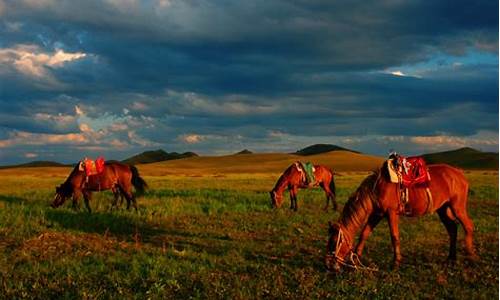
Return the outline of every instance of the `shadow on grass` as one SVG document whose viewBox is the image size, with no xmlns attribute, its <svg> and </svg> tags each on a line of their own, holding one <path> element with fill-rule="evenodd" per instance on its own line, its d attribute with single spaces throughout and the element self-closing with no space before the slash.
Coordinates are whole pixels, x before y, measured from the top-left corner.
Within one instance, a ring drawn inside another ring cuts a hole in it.
<svg viewBox="0 0 500 300">
<path fill-rule="evenodd" d="M 29 202 L 24 198 L 19 197 L 15 196 L 5 195 L 0 195 L 0 201 L 11 204 L 21 204 Z"/>
<path fill-rule="evenodd" d="M 163 230 L 148 225 L 129 217 L 105 212 L 95 212 L 91 214 L 84 212 L 73 212 L 62 210 L 51 209 L 46 211 L 46 218 L 51 221 L 58 224 L 66 229 L 79 231 L 89 233 L 109 234 L 126 240 L 133 240 L 135 236 L 139 235 L 142 240 L 148 240 L 153 236 L 163 234 Z"/>
</svg>

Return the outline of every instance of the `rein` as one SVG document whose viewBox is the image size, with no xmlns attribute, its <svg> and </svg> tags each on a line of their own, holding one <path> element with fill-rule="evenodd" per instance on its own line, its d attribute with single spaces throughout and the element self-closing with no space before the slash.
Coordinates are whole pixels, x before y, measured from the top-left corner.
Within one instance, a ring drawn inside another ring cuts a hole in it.
<svg viewBox="0 0 500 300">
<path fill-rule="evenodd" d="M 379 271 L 378 268 L 373 268 L 365 266 L 361 261 L 358 255 L 353 251 L 351 246 L 349 242 L 345 237 L 345 235 L 340 226 L 339 231 L 336 242 L 336 246 L 334 254 L 327 254 L 327 258 L 328 257 L 334 256 L 335 260 L 342 265 L 346 267 L 352 268 L 356 270 Z M 339 255 L 340 248 L 345 242 L 349 249 L 349 258 L 345 259 Z"/>
</svg>

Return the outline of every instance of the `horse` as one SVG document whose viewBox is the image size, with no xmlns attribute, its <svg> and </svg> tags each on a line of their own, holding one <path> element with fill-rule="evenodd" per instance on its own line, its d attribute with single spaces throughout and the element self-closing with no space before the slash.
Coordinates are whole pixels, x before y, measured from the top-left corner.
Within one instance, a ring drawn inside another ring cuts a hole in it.
<svg viewBox="0 0 500 300">
<path fill-rule="evenodd" d="M 285 170 L 284 172 L 279 178 L 274 188 L 270 191 L 271 201 L 271 208 L 277 208 L 281 207 L 283 200 L 283 192 L 287 187 L 289 191 L 291 203 L 290 209 L 298 211 L 297 198 L 297 193 L 299 188 L 302 189 L 319 186 L 326 192 L 326 204 L 324 208 L 325 212 L 328 208 L 330 198 L 332 201 L 333 209 L 337 211 L 336 195 L 336 191 L 334 179 L 334 175 L 335 173 L 325 166 L 319 165 L 314 165 L 314 174 L 316 181 L 312 186 L 305 184 L 303 177 L 303 173 L 298 168 L 297 163 L 294 163 Z"/>
<path fill-rule="evenodd" d="M 90 214 L 91 210 L 89 203 L 91 199 L 91 192 L 98 191 L 111 190 L 114 195 L 113 207 L 116 207 L 117 202 L 120 195 L 127 200 L 127 210 L 129 210 L 131 202 L 137 212 L 137 205 L 135 196 L 132 192 L 132 185 L 138 194 L 142 194 L 147 187 L 147 183 L 141 178 L 137 169 L 135 166 L 131 166 L 117 162 L 107 162 L 104 166 L 104 171 L 100 174 L 87 177 L 84 171 L 79 169 L 79 164 L 76 165 L 64 183 L 56 187 L 56 192 L 51 206 L 54 208 L 61 206 L 71 195 L 73 199 L 73 207 L 76 208 L 80 196 L 83 195 L 86 207 Z"/>
<path fill-rule="evenodd" d="M 327 244 L 327 253 L 325 257 L 325 267 L 329 270 L 340 271 L 341 265 L 356 268 L 362 265 L 360 260 L 366 240 L 377 225 L 384 218 L 388 219 L 394 255 L 393 268 L 397 269 L 401 264 L 402 258 L 400 251 L 399 220 L 401 210 L 399 202 L 399 184 L 390 182 L 386 162 L 383 167 L 367 177 L 350 197 L 343 210 L 338 222 L 333 224 L 329 221 L 329 238 Z M 465 232 L 465 249 L 468 256 L 472 261 L 477 259 L 473 244 L 473 223 L 467 213 L 468 183 L 462 171 L 445 164 L 427 165 L 431 180 L 428 184 L 433 200 L 428 199 L 425 188 L 419 187 L 411 187 L 408 192 L 409 198 L 407 205 L 411 208 L 409 217 L 419 217 L 432 212 L 437 212 L 448 233 L 450 243 L 448 261 L 452 263 L 456 261 L 457 221 L 461 224 Z M 353 243 L 356 232 L 362 228 L 357 246 L 353 248 Z"/>
</svg>

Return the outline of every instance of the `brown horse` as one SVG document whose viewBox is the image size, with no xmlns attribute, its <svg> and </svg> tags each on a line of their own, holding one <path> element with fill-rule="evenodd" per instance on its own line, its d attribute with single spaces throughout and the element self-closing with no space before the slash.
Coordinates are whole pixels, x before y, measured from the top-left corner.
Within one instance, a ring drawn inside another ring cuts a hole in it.
<svg viewBox="0 0 500 300">
<path fill-rule="evenodd" d="M 97 191 L 112 190 L 114 197 L 113 207 L 115 208 L 120 194 L 127 200 L 127 209 L 130 209 L 131 202 L 137 212 L 137 205 L 135 196 L 132 192 L 133 185 L 137 193 L 143 193 L 148 184 L 140 177 L 136 167 L 123 164 L 116 162 L 107 162 L 105 166 L 102 174 L 90 176 L 86 177 L 85 172 L 80 169 L 78 164 L 72 171 L 64 183 L 57 187 L 55 196 L 51 206 L 55 208 L 60 206 L 65 202 L 68 197 L 73 197 L 73 207 L 76 207 L 79 197 L 83 195 L 86 206 L 90 214 L 91 210 L 89 203 L 92 192 Z"/>
<path fill-rule="evenodd" d="M 342 214 L 338 222 L 334 224 L 329 223 L 329 237 L 325 262 L 326 269 L 338 271 L 342 265 L 356 268 L 360 263 L 359 257 L 361 256 L 366 240 L 383 217 L 388 219 L 394 254 L 394 268 L 399 267 L 402 257 L 400 252 L 399 225 L 399 213 L 401 212 L 399 204 L 399 192 L 398 183 L 390 183 L 386 163 L 382 168 L 366 178 L 350 198 L 344 207 Z M 432 195 L 432 201 L 428 200 L 425 188 L 414 187 L 409 189 L 409 200 L 408 205 L 411 209 L 411 216 L 417 217 L 436 211 L 447 230 L 450 241 L 449 255 L 448 259 L 452 262 L 456 260 L 457 220 L 465 230 L 465 241 L 466 251 L 471 259 L 477 259 L 473 245 L 473 223 L 467 212 L 468 183 L 464 175 L 460 170 L 444 164 L 428 165 L 431 180 L 428 185 Z M 363 227 L 357 246 L 353 249 L 355 233 Z"/>
<path fill-rule="evenodd" d="M 316 180 L 313 186 L 309 186 L 304 183 L 303 177 L 303 173 L 299 171 L 296 164 L 291 164 L 280 177 L 272 191 L 270 192 L 271 198 L 271 204 L 272 208 L 278 208 L 282 205 L 283 199 L 283 193 L 286 188 L 289 190 L 291 205 L 290 209 L 297 211 L 298 207 L 297 202 L 297 193 L 299 188 L 317 187 L 318 185 L 326 192 L 326 203 L 324 210 L 328 210 L 329 201 L 331 198 L 333 205 L 333 209 L 337 211 L 336 195 L 334 179 L 334 172 L 322 165 L 314 165 L 314 175 Z"/>
</svg>

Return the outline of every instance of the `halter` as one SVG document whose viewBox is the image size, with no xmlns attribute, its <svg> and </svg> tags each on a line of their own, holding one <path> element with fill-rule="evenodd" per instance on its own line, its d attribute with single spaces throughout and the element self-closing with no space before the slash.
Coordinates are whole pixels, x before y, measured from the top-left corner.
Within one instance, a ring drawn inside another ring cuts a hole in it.
<svg viewBox="0 0 500 300">
<path fill-rule="evenodd" d="M 345 235 L 341 227 L 339 225 L 339 231 L 337 236 L 336 245 L 335 251 L 333 255 L 331 254 L 327 254 L 327 258 L 328 257 L 334 256 L 335 260 L 342 265 L 357 270 L 378 271 L 378 268 L 371 268 L 363 265 L 358 255 L 353 251 L 349 241 L 345 237 Z M 349 249 L 348 253 L 349 257 L 348 259 L 345 259 L 338 254 L 343 243 L 346 243 Z"/>
</svg>

